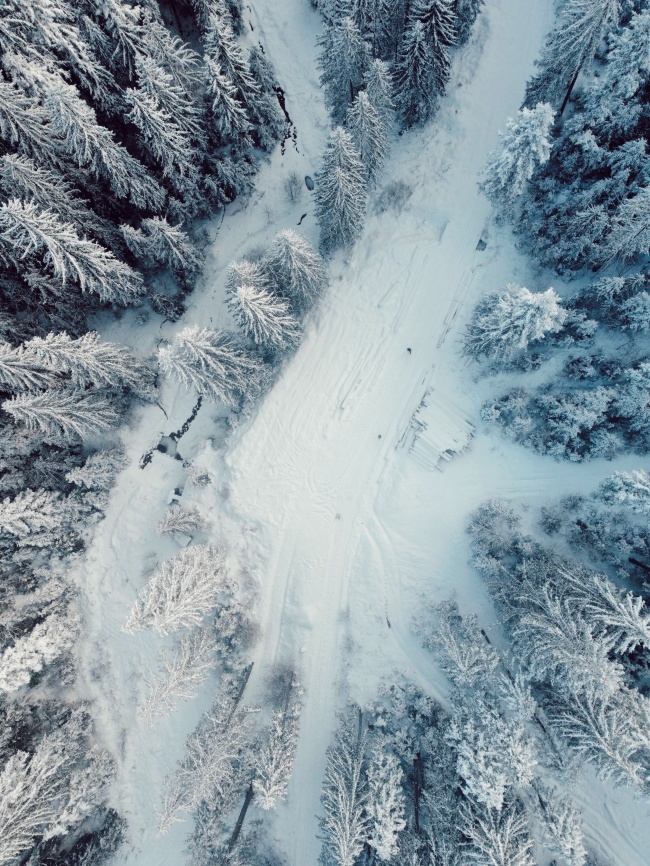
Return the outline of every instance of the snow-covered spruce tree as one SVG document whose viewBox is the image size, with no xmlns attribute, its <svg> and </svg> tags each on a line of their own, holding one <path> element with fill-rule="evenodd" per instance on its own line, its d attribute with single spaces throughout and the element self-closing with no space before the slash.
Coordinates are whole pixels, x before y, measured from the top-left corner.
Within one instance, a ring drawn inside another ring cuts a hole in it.
<svg viewBox="0 0 650 866">
<path fill-rule="evenodd" d="M 632 198 L 623 200 L 613 218 L 611 232 L 606 241 L 601 266 L 610 262 L 613 258 L 618 257 L 624 260 L 631 260 L 640 255 L 647 255 L 650 250 L 650 187 L 646 187 Z"/>
<path fill-rule="evenodd" d="M 198 393 L 212 400 L 220 401 L 229 406 L 236 406 L 242 397 L 249 397 L 258 393 L 262 385 L 263 375 L 262 362 L 235 335 L 225 331 L 218 331 L 191 325 L 179 332 L 171 343 L 161 348 L 158 356 L 161 370 L 187 388 L 194 387 Z"/>
<path fill-rule="evenodd" d="M 154 376 L 150 368 L 140 361 L 127 349 L 102 340 L 97 332 L 90 332 L 75 340 L 63 332 L 58 334 L 49 333 L 45 338 L 36 337 L 24 344 L 24 351 L 53 373 L 65 377 L 75 388 L 84 389 L 89 385 L 108 388 L 128 387 L 138 394 L 151 395 L 154 388 L 153 382 Z"/>
<path fill-rule="evenodd" d="M 217 13 L 212 13 L 209 18 L 204 40 L 206 58 L 210 60 L 221 69 L 226 79 L 235 86 L 237 99 L 247 108 L 258 91 L 258 86 L 245 59 L 242 49 L 237 42 L 230 22 L 226 17 Z"/>
<path fill-rule="evenodd" d="M 425 122 L 435 110 L 446 87 L 450 72 L 450 48 L 456 41 L 454 26 L 454 13 L 452 0 L 414 0 L 410 7 L 406 26 L 395 71 L 397 102 L 404 126 L 409 127 L 417 123 Z"/>
<path fill-rule="evenodd" d="M 291 230 L 284 230 L 277 234 L 265 255 L 262 264 L 269 277 L 272 287 L 277 294 L 287 299 L 295 313 L 303 313 L 313 305 L 324 290 L 327 279 L 326 265 L 322 258 L 305 238 Z"/>
<path fill-rule="evenodd" d="M 198 273 L 203 263 L 203 257 L 192 242 L 180 224 L 172 225 L 163 217 L 144 218 L 137 229 L 122 223 L 120 229 L 131 252 L 146 265 L 167 267 L 186 279 L 190 279 Z"/>
<path fill-rule="evenodd" d="M 291 312 L 287 301 L 269 291 L 243 283 L 228 295 L 228 305 L 237 323 L 244 333 L 258 345 L 279 349 L 294 345 L 300 340 L 300 326 L 298 320 Z"/>
<path fill-rule="evenodd" d="M 468 41 L 471 30 L 481 9 L 484 4 L 485 0 L 455 0 L 455 14 L 454 23 L 458 44 L 461 45 Z"/>
<path fill-rule="evenodd" d="M 363 82 L 369 60 L 368 47 L 354 19 L 348 15 L 336 19 L 331 26 L 327 26 L 325 32 L 318 41 L 321 52 L 318 60 L 321 71 L 320 81 L 325 93 L 326 101 L 335 123 L 343 123 L 348 107 L 353 101 Z"/>
<path fill-rule="evenodd" d="M 502 140 L 501 151 L 492 151 L 482 172 L 484 178 L 479 187 L 498 210 L 499 214 L 507 217 L 512 215 L 515 202 L 524 190 L 536 167 L 548 161 L 551 149 L 551 132 L 554 119 L 554 111 L 548 103 L 538 103 L 534 109 L 524 108 L 520 110 L 515 118 L 509 118 L 506 124 L 506 132 L 501 134 Z"/>
<path fill-rule="evenodd" d="M 374 185 L 381 170 L 388 148 L 388 129 L 381 116 L 373 105 L 365 91 L 359 91 L 354 102 L 348 111 L 346 122 L 346 126 L 359 153 L 370 186 Z"/>
<path fill-rule="evenodd" d="M 117 254 L 119 239 L 114 228 L 108 220 L 98 217 L 67 180 L 55 171 L 38 166 L 28 157 L 15 154 L 7 154 L 0 158 L 0 185 L 9 198 L 17 198 L 23 201 L 29 200 L 40 208 L 53 210 L 62 222 L 73 224 L 78 233 L 85 234 L 91 233 L 100 242 Z"/>
<path fill-rule="evenodd" d="M 367 809 L 370 819 L 368 844 L 375 849 L 378 859 L 383 862 L 389 861 L 397 854 L 399 835 L 406 826 L 405 815 L 405 799 L 403 789 L 403 774 L 399 763 L 392 753 L 376 750 L 368 770 L 368 790 Z"/>
<path fill-rule="evenodd" d="M 563 9 L 558 27 L 551 32 L 538 62 L 541 72 L 530 81 L 527 88 L 526 102 L 530 107 L 541 101 L 551 103 L 562 115 L 579 74 L 586 65 L 592 61 L 602 39 L 607 32 L 614 30 L 618 22 L 620 0 L 568 0 Z"/>
<path fill-rule="evenodd" d="M 10 756 L 0 774 L 0 863 L 4 866 L 14 863 L 31 848 L 35 837 L 49 838 L 63 835 L 72 827 L 79 827 L 88 816 L 93 813 L 105 798 L 107 786 L 114 774 L 114 765 L 107 753 L 99 752 L 89 753 L 89 719 L 83 709 L 73 708 L 67 720 L 58 729 L 42 738 L 32 753 L 19 750 Z"/>
<path fill-rule="evenodd" d="M 56 610 L 36 624 L 33 629 L 15 640 L 0 656 L 0 692 L 11 693 L 29 685 L 33 675 L 59 659 L 71 650 L 76 640 L 79 629 L 79 617 L 71 609 L 66 610 Z"/>
<path fill-rule="evenodd" d="M 287 687 L 287 695 L 284 706 L 273 714 L 267 741 L 261 751 L 256 764 L 253 784 L 257 797 L 256 801 L 264 811 L 275 808 L 278 800 L 284 800 L 287 795 L 287 788 L 293 767 L 298 740 L 298 731 L 302 706 L 301 698 L 303 691 L 294 675 Z"/>
<path fill-rule="evenodd" d="M 103 433 L 115 426 L 120 419 L 114 403 L 99 393 L 76 390 L 58 389 L 34 394 L 22 394 L 2 403 L 2 409 L 28 429 L 39 432 L 47 443 L 76 442 L 98 433 Z"/>
<path fill-rule="evenodd" d="M 581 621 L 576 615 L 569 601 L 558 598 L 551 587 L 545 586 L 529 598 L 529 607 L 523 610 L 512 629 L 513 644 L 517 654 L 531 678 L 542 682 L 549 681 L 557 690 L 578 694 L 590 689 L 596 693 L 611 694 L 619 690 L 623 683 L 623 671 L 620 665 L 610 659 L 610 647 L 598 634 L 590 623 Z"/>
<path fill-rule="evenodd" d="M 196 155 L 192 142 L 188 134 L 175 123 L 173 117 L 164 110 L 155 99 L 142 89 L 128 88 L 125 93 L 126 102 L 129 107 L 127 119 L 137 127 L 141 134 L 146 150 L 161 168 L 163 175 L 168 178 L 176 190 L 187 193 L 187 187 L 195 186 L 198 180 L 198 171 L 195 163 Z"/>
<path fill-rule="evenodd" d="M 324 813 L 321 819 L 321 830 L 324 842 L 323 855 L 336 866 L 353 866 L 368 836 L 368 818 L 366 813 L 367 797 L 367 786 L 364 776 L 364 755 L 368 733 L 362 728 L 361 719 L 357 720 L 357 714 L 351 712 L 336 736 L 336 744 L 328 749 L 326 770 L 321 797 Z"/>
<path fill-rule="evenodd" d="M 137 299 L 143 292 L 142 278 L 126 264 L 95 242 L 80 238 L 72 225 L 63 223 L 51 211 L 41 210 L 33 204 L 14 199 L 0 206 L 0 243 L 18 267 L 23 259 L 32 254 L 40 255 L 44 264 L 64 286 L 69 280 L 77 284 L 81 290 L 96 293 L 102 300 L 127 305 Z"/>
<path fill-rule="evenodd" d="M 322 158 L 322 164 L 316 178 L 317 184 L 315 192 L 316 210 L 321 232 L 321 248 L 327 253 L 340 246 L 350 246 L 362 231 L 365 214 L 367 195 L 367 185 L 361 160 L 350 135 L 342 127 L 338 127 L 331 133 Z"/>
<path fill-rule="evenodd" d="M 18 539 L 31 535 L 58 529 L 65 520 L 66 516 L 63 509 L 60 495 L 53 491 L 45 490 L 28 490 L 22 491 L 15 496 L 13 500 L 6 498 L 0 503 L 0 530 L 13 536 Z"/>
<path fill-rule="evenodd" d="M 524 287 L 509 283 L 502 291 L 491 293 L 480 300 L 475 309 L 465 335 L 464 352 L 473 357 L 485 356 L 493 360 L 508 360 L 527 349 L 529 345 L 540 342 L 545 338 L 562 330 L 567 315 L 560 303 L 560 299 L 552 288 L 544 292 L 535 293 Z"/>
<path fill-rule="evenodd" d="M 476 809 L 465 807 L 462 812 L 462 834 L 472 842 L 465 852 L 468 863 L 478 866 L 535 866 L 532 850 L 532 844 L 525 815 L 520 804 L 515 801 L 510 803 L 501 811 Z"/>
<path fill-rule="evenodd" d="M 116 142 L 110 130 L 98 124 L 94 110 L 80 97 L 75 87 L 67 84 L 61 80 L 48 88 L 43 101 L 50 129 L 61 143 L 60 147 L 79 167 L 108 182 L 112 191 L 118 199 L 127 199 L 136 207 L 144 209 L 161 209 L 165 200 L 165 192 L 155 179 L 147 171 L 144 165 L 129 154 L 127 150 Z"/>
<path fill-rule="evenodd" d="M 149 693 L 139 712 L 146 723 L 152 725 L 157 717 L 170 713 L 176 708 L 178 699 L 185 700 L 195 697 L 199 688 L 215 666 L 217 637 L 212 626 L 195 628 L 191 633 L 180 638 L 171 652 L 164 651 L 161 673 L 149 675 L 146 679 L 149 689 Z"/>
<path fill-rule="evenodd" d="M 531 784 L 536 763 L 535 751 L 522 723 L 505 717 L 497 710 L 479 701 L 469 714 L 457 713 L 448 731 L 448 738 L 456 750 L 457 758 L 456 770 L 462 782 L 463 792 L 470 802 L 494 812 L 500 812 L 507 800 L 509 791 L 516 787 L 522 790 Z"/>
<path fill-rule="evenodd" d="M 201 625 L 207 614 L 215 608 L 220 595 L 232 592 L 232 584 L 224 565 L 225 554 L 222 550 L 210 545 L 186 547 L 159 567 L 142 590 L 131 611 L 124 630 L 133 633 L 149 627 L 164 635 L 179 629 Z"/>
<path fill-rule="evenodd" d="M 388 130 L 394 118 L 393 82 L 388 64 L 384 61 L 377 58 L 370 63 L 364 80 L 365 86 L 365 91 L 370 102 L 379 115 Z"/>
<path fill-rule="evenodd" d="M 220 136 L 225 140 L 232 137 L 240 142 L 245 142 L 249 136 L 252 128 L 245 105 L 238 97 L 238 91 L 236 86 L 228 77 L 218 62 L 208 57 L 206 61 L 206 86 L 210 98 L 213 123 Z"/>
</svg>

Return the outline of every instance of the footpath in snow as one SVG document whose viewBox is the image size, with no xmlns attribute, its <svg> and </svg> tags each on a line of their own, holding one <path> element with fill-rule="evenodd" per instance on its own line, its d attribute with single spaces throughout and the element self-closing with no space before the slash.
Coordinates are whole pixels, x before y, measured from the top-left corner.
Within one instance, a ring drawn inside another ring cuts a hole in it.
<svg viewBox="0 0 650 866">
<path fill-rule="evenodd" d="M 362 703 L 372 700 L 379 682 L 399 671 L 445 702 L 446 682 L 410 630 L 424 600 L 437 601 L 455 592 L 463 609 L 479 611 L 488 628 L 492 619 L 487 595 L 467 563 L 466 515 L 489 496 L 511 497 L 532 504 L 575 490 L 590 490 L 612 471 L 612 463 L 562 464 L 529 453 L 484 430 L 477 417 L 483 394 L 459 355 L 458 337 L 478 295 L 515 280 L 534 289 L 544 288 L 506 235 L 490 229 L 490 205 L 477 191 L 477 175 L 507 118 L 516 111 L 552 15 L 552 0 L 493 0 L 480 16 L 470 44 L 457 54 L 448 95 L 431 125 L 396 138 L 379 188 L 397 180 L 409 186 L 412 194 L 401 212 L 370 213 L 364 233 L 351 254 L 333 259 L 331 286 L 298 352 L 251 418 L 231 435 L 225 463 L 202 455 L 214 478 L 201 503 L 214 508 L 214 542 L 228 547 L 255 587 L 261 632 L 245 701 L 262 700 L 265 670 L 278 661 L 295 665 L 306 689 L 299 744 L 288 800 L 271 819 L 272 832 L 291 866 L 315 866 L 319 851 L 317 815 L 327 746 L 347 694 Z M 86 650 L 86 687 L 100 707 L 100 735 L 120 758 L 114 804 L 130 821 L 130 845 L 123 862 L 140 866 L 177 866 L 184 861 L 183 844 L 188 825 L 178 826 L 163 840 L 156 838 L 154 811 L 163 777 L 181 755 L 183 740 L 210 701 L 213 685 L 151 732 L 136 717 L 146 691 L 141 675 L 155 664 L 161 643 L 149 633 L 129 637 L 120 631 L 147 569 L 176 550 L 153 532 L 171 490 L 184 480 L 181 463 L 158 453 L 144 470 L 138 467 L 139 456 L 188 417 L 195 398 L 168 387 L 162 401 L 170 420 L 156 407 L 147 408 L 127 436 L 133 463 L 122 475 L 89 556 L 82 584 L 90 633 Z M 282 198 L 282 182 L 291 171 L 314 175 L 329 123 L 318 84 L 315 41 L 320 22 L 304 0 L 262 0 L 249 9 L 251 39 L 261 42 L 277 73 L 297 135 L 261 169 L 253 199 L 241 210 L 236 202 L 209 253 L 204 286 L 196 291 L 184 323 L 224 324 L 223 281 L 227 263 L 306 215 L 301 227 L 314 243 L 318 235 L 308 194 L 292 208 Z M 640 866 L 646 862 L 640 831 L 645 811 L 624 792 L 607 796 L 598 784 L 582 798 L 588 840 L 614 864 Z M 191 458 L 205 438 L 224 439 L 216 408 L 205 403 L 178 449 Z M 128 339 L 127 323 L 116 326 L 112 337 Z M 180 323 L 149 337 L 170 336 Z"/>
</svg>

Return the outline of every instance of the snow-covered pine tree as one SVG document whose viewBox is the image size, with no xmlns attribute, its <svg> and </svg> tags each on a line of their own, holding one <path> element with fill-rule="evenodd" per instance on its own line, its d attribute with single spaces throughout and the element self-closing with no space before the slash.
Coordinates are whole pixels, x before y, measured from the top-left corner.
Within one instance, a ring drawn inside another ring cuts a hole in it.
<svg viewBox="0 0 650 866">
<path fill-rule="evenodd" d="M 365 214 L 367 195 L 367 186 L 361 160 L 350 135 L 341 127 L 336 127 L 331 134 L 322 157 L 322 163 L 316 179 L 317 183 L 315 193 L 316 211 L 321 231 L 321 247 L 327 253 L 339 246 L 350 246 L 362 231 Z"/>
<path fill-rule="evenodd" d="M 461 617 L 456 602 L 446 601 L 434 608 L 436 619 L 430 633 L 425 636 L 425 645 L 437 654 L 443 671 L 459 689 L 467 689 L 473 692 L 495 683 L 500 662 L 497 652 L 484 638 L 480 631 L 476 616 Z"/>
<path fill-rule="evenodd" d="M 75 388 L 84 389 L 90 384 L 98 388 L 128 387 L 138 394 L 151 395 L 154 389 L 154 375 L 152 370 L 139 360 L 127 349 L 102 340 L 97 332 L 89 332 L 78 338 L 71 338 L 65 331 L 57 334 L 51 333 L 44 338 L 36 337 L 24 344 L 25 352 L 54 374 L 65 376 Z"/>
<path fill-rule="evenodd" d="M 97 243 L 79 237 L 72 225 L 61 222 L 51 211 L 41 210 L 31 203 L 23 203 L 16 199 L 0 205 L 0 242 L 17 264 L 26 257 L 34 253 L 41 255 L 44 264 L 50 269 L 63 286 L 70 280 L 77 284 L 82 290 L 97 293 L 102 300 L 127 305 L 143 293 L 143 279 L 131 268 Z"/>
<path fill-rule="evenodd" d="M 481 9 L 484 4 L 485 0 L 455 0 L 455 14 L 454 25 L 457 38 L 458 44 L 461 45 L 468 41 L 471 30 Z"/>
<path fill-rule="evenodd" d="M 582 829 L 582 822 L 580 814 L 568 797 L 564 796 L 557 790 L 548 790 L 536 784 L 537 805 L 536 814 L 540 818 L 544 834 L 544 840 L 547 847 L 562 858 L 570 866 L 586 866 L 587 856 Z"/>
<path fill-rule="evenodd" d="M 507 120 L 505 133 L 501 134 L 502 142 L 501 151 L 493 151 L 489 154 L 487 163 L 482 172 L 485 178 L 480 185 L 481 189 L 503 216 L 512 215 L 514 203 L 524 190 L 536 167 L 548 161 L 551 150 L 551 132 L 554 119 L 554 111 L 548 103 L 538 103 L 534 109 L 524 108 L 519 111 L 516 117 Z"/>
<path fill-rule="evenodd" d="M 234 335 L 225 331 L 218 331 L 191 325 L 179 332 L 171 343 L 161 348 L 158 355 L 161 370 L 187 388 L 195 387 L 198 393 L 210 399 L 220 401 L 229 406 L 236 406 L 240 399 L 257 393 L 262 386 L 263 376 L 262 362 Z"/>
<path fill-rule="evenodd" d="M 250 667 L 224 677 L 212 706 L 201 718 L 196 728 L 186 741 L 185 753 L 176 770 L 165 779 L 162 808 L 159 812 L 158 834 L 163 836 L 178 818 L 178 811 L 196 812 L 203 802 L 208 802 L 212 810 L 218 814 L 230 808 L 236 795 L 241 792 L 250 779 L 251 739 L 252 741 L 250 715 L 244 712 L 239 705 Z"/>
<path fill-rule="evenodd" d="M 647 756 L 650 745 L 650 737 L 648 733 L 648 718 L 650 714 L 650 704 L 647 698 L 635 691 L 623 689 L 617 693 L 605 695 L 602 690 L 564 697 L 556 692 L 544 707 L 547 716 L 553 728 L 576 754 L 595 765 L 601 778 L 613 781 L 617 784 L 632 786 L 638 790 L 647 790 Z"/>
<path fill-rule="evenodd" d="M 284 706 L 273 713 L 268 739 L 261 751 L 257 762 L 253 785 L 257 795 L 257 801 L 263 810 L 267 811 L 276 807 L 277 801 L 285 799 L 287 795 L 287 788 L 293 767 L 298 740 L 298 731 L 302 706 L 300 699 L 303 691 L 294 675 L 287 687 L 287 697 Z"/>
<path fill-rule="evenodd" d="M 403 773 L 398 761 L 392 753 L 381 750 L 376 750 L 368 770 L 368 788 L 367 809 L 370 819 L 368 844 L 375 849 L 378 860 L 382 862 L 390 861 L 397 854 L 399 835 L 406 826 L 405 815 L 405 799 L 403 791 Z"/>
<path fill-rule="evenodd" d="M 365 752 L 367 733 L 357 721 L 356 714 L 351 713 L 337 734 L 335 745 L 328 749 L 327 762 L 321 797 L 324 813 L 321 819 L 325 857 L 336 866 L 353 866 L 368 836 L 368 818 L 366 814 L 367 796 L 367 786 L 364 776 Z"/>
<path fill-rule="evenodd" d="M 348 15 L 335 19 L 333 25 L 326 28 L 325 32 L 317 41 L 322 50 L 318 60 L 321 71 L 320 81 L 325 93 L 326 101 L 335 123 L 343 123 L 348 107 L 353 101 L 363 82 L 369 61 L 368 47 L 354 19 Z"/>
<path fill-rule="evenodd" d="M 90 728 L 87 712 L 77 707 L 67 711 L 68 719 L 59 718 L 56 730 L 45 734 L 32 752 L 17 750 L 5 764 L 0 775 L 0 863 L 10 866 L 32 847 L 34 837 L 47 838 L 64 835 L 73 825 L 79 827 L 105 798 L 107 785 L 114 774 L 114 764 L 107 754 L 96 749 L 91 753 L 89 740 Z"/>
<path fill-rule="evenodd" d="M 502 359 L 507 360 L 527 349 L 530 344 L 538 343 L 545 338 L 562 330 L 567 315 L 560 303 L 560 299 L 552 288 L 544 292 L 535 293 L 514 284 L 508 284 L 503 291 L 491 293 L 480 300 L 475 309 L 466 331 L 464 350 L 466 354 L 476 357 L 483 355 L 493 360 Z"/>
<path fill-rule="evenodd" d="M 650 516 L 650 474 L 642 469 L 637 470 L 623 471 L 614 473 L 603 481 L 598 489 L 596 496 L 604 502 L 610 505 L 622 506 L 645 516 Z"/>
<path fill-rule="evenodd" d="M 569 599 L 559 597 L 553 587 L 546 585 L 518 600 L 521 612 L 512 628 L 513 645 L 518 657 L 531 678 L 541 681 L 550 681 L 557 690 L 579 693 L 589 689 L 597 693 L 612 694 L 619 690 L 623 682 L 623 670 L 618 663 L 610 659 L 610 644 L 604 640 L 593 623 L 578 617 Z"/>
<path fill-rule="evenodd" d="M 179 629 L 201 625 L 207 614 L 215 608 L 220 595 L 231 592 L 232 586 L 225 569 L 225 555 L 223 550 L 210 545 L 187 547 L 159 567 L 142 590 L 131 611 L 124 630 L 131 633 L 150 627 L 164 635 Z"/>
<path fill-rule="evenodd" d="M 136 64 L 138 88 L 140 94 L 146 94 L 153 102 L 159 110 L 172 119 L 173 124 L 180 130 L 182 134 L 191 140 L 196 150 L 202 152 L 205 148 L 205 126 L 201 108 L 194 97 L 198 75 L 195 70 L 189 80 L 186 73 L 189 64 L 183 63 L 183 71 L 181 81 L 176 80 L 171 72 L 166 71 L 166 58 L 155 59 L 149 56 L 138 58 Z"/>
<path fill-rule="evenodd" d="M 205 522 L 200 512 L 196 506 L 187 506 L 179 504 L 174 504 L 169 507 L 164 516 L 157 526 L 157 532 L 161 534 L 173 536 L 178 533 L 190 535 L 195 531 L 205 529 Z"/>
<path fill-rule="evenodd" d="M 163 175 L 168 178 L 174 189 L 185 194 L 198 182 L 198 171 L 196 163 L 196 150 L 188 134 L 174 122 L 174 118 L 161 107 L 157 99 L 141 88 L 126 88 L 125 97 L 129 110 L 126 116 L 140 131 L 146 151 L 161 168 Z"/>
<path fill-rule="evenodd" d="M 23 345 L 14 348 L 8 343 L 0 343 L 0 384 L 6 389 L 16 392 L 27 390 L 41 390 L 62 383 L 54 371 L 44 369 L 42 364 L 36 359 L 32 353 L 26 351 Z"/>
<path fill-rule="evenodd" d="M 370 102 L 381 118 L 387 129 L 389 129 L 394 116 L 393 82 L 388 64 L 383 60 L 376 58 L 370 63 L 364 80 L 365 86 L 365 91 Z"/>
<path fill-rule="evenodd" d="M 48 443 L 77 442 L 95 434 L 105 432 L 118 424 L 119 417 L 113 403 L 98 393 L 61 389 L 34 394 L 22 394 L 2 403 L 2 409 L 30 430 L 38 431 Z"/>
<path fill-rule="evenodd" d="M 472 715 L 464 716 L 458 711 L 448 730 L 447 737 L 456 750 L 457 756 L 456 770 L 462 781 L 463 790 L 469 801 L 494 812 L 500 812 L 507 802 L 508 792 L 515 786 L 521 789 L 530 785 L 533 777 L 533 770 L 537 763 L 534 750 L 523 724 L 512 719 L 506 719 L 496 710 L 479 701 L 472 709 Z"/>
<path fill-rule="evenodd" d="M 434 61 L 431 48 L 427 41 L 424 26 L 419 20 L 413 20 L 404 34 L 394 71 L 397 106 L 403 125 L 407 128 L 427 120 L 437 106 L 439 93 L 431 86 L 431 80 L 434 74 Z"/>
<path fill-rule="evenodd" d="M 265 255 L 262 264 L 276 293 L 286 298 L 296 313 L 304 312 L 313 305 L 324 289 L 327 278 L 325 262 L 304 237 L 289 229 L 277 234 Z"/>
<path fill-rule="evenodd" d="M 347 113 L 346 126 L 360 155 L 369 185 L 373 187 L 381 170 L 388 148 L 388 129 L 380 115 L 373 105 L 365 91 L 360 90 Z"/>
<path fill-rule="evenodd" d="M 558 27 L 552 31 L 548 38 L 539 61 L 540 73 L 528 83 L 525 104 L 532 106 L 541 102 L 550 103 L 562 115 L 578 77 L 583 68 L 592 61 L 604 35 L 617 26 L 621 0 L 568 0 L 563 8 Z"/>
<path fill-rule="evenodd" d="M 154 674 L 147 677 L 149 693 L 140 710 L 140 714 L 147 724 L 153 724 L 158 716 L 170 713 L 175 709 L 178 699 L 186 700 L 195 697 L 200 686 L 215 666 L 217 642 L 213 627 L 209 626 L 196 628 L 188 635 L 183 636 L 175 645 L 172 652 L 163 652 L 163 670 L 158 674 Z"/>
<path fill-rule="evenodd" d="M 134 255 L 148 265 L 161 265 L 171 269 L 186 278 L 190 278 L 198 273 L 203 263 L 203 257 L 180 224 L 172 225 L 163 217 L 144 218 L 137 229 L 122 223 L 120 228 L 128 247 Z"/>
<path fill-rule="evenodd" d="M 293 315 L 286 300 L 265 289 L 242 283 L 228 295 L 228 306 L 241 330 L 258 345 L 281 349 L 294 345 L 300 340 L 300 327 L 298 319 Z"/>
</svg>

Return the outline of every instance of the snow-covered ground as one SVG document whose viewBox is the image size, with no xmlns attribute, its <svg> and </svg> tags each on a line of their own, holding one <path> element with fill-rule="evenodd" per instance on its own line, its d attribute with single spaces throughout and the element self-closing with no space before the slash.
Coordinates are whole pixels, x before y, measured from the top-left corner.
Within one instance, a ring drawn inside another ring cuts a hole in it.
<svg viewBox="0 0 650 866">
<path fill-rule="evenodd" d="M 232 433 L 223 459 L 223 431 L 216 408 L 205 405 L 178 447 L 184 457 L 199 456 L 214 477 L 212 486 L 185 490 L 213 518 L 212 540 L 230 549 L 234 566 L 247 570 L 262 631 L 254 651 L 255 667 L 244 699 L 251 704 L 262 698 L 265 670 L 277 661 L 295 664 L 307 689 L 298 750 L 288 800 L 270 820 L 270 829 L 292 866 L 315 866 L 319 850 L 317 818 L 326 749 L 346 694 L 363 704 L 373 699 L 379 681 L 401 672 L 444 701 L 447 687 L 433 660 L 411 632 L 412 623 L 425 603 L 456 594 L 462 609 L 478 611 L 488 630 L 493 622 L 488 596 L 467 562 L 466 515 L 485 498 L 502 495 L 532 505 L 574 490 L 592 490 L 614 467 L 600 460 L 579 467 L 536 456 L 486 430 L 477 416 L 487 385 L 459 356 L 459 334 L 477 296 L 513 280 L 537 290 L 547 287 L 517 252 L 507 231 L 490 226 L 490 206 L 477 190 L 477 175 L 507 116 L 515 113 L 552 14 L 552 0 L 491 0 L 480 17 L 471 41 L 456 57 L 448 94 L 434 122 L 395 139 L 380 188 L 397 180 L 413 191 L 402 212 L 370 213 L 363 236 L 350 254 L 333 259 L 331 288 L 309 326 L 302 346 L 251 418 Z M 123 860 L 139 866 L 181 865 L 186 824 L 157 840 L 154 813 L 163 777 L 181 755 L 183 740 L 209 702 L 214 683 L 208 682 L 201 696 L 151 730 L 138 721 L 137 709 L 147 692 L 141 676 L 155 664 L 162 642 L 150 634 L 126 635 L 120 629 L 153 561 L 166 559 L 177 548 L 154 533 L 171 490 L 185 478 L 181 463 L 157 452 L 145 470 L 137 465 L 141 455 L 186 419 L 196 398 L 168 387 L 162 399 L 169 421 L 156 405 L 143 410 L 126 437 L 132 465 L 120 475 L 107 516 L 97 533 L 81 577 L 89 634 L 84 652 L 85 687 L 99 704 L 100 734 L 121 760 L 113 804 L 130 821 L 130 845 Z M 282 183 L 290 171 L 313 175 L 328 128 L 315 62 L 318 19 L 305 0 L 259 0 L 250 14 L 250 38 L 262 43 L 277 72 L 298 137 L 261 168 L 254 197 L 243 208 L 235 202 L 209 253 L 203 286 L 195 292 L 185 322 L 224 324 L 228 319 L 222 303 L 224 270 L 229 261 L 307 215 L 300 227 L 314 243 L 318 237 L 308 193 L 292 207 L 283 200 Z M 643 866 L 650 848 L 649 810 L 625 792 L 611 792 L 589 777 L 577 796 L 584 809 L 588 842 L 604 860 L 624 866 Z M 143 350 L 181 326 L 168 324 L 142 341 Z M 129 340 L 129 317 L 111 329 L 111 338 Z M 638 466 L 638 460 L 625 459 L 615 467 Z M 488 240 L 485 251 L 475 249 L 481 236 Z M 200 446 L 206 438 L 214 439 L 214 450 Z"/>
</svg>

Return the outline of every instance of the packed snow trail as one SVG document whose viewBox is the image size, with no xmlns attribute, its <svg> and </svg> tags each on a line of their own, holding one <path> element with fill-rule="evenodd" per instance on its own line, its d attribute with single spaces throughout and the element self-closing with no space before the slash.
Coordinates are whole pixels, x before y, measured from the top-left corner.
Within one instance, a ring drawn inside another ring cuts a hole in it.
<svg viewBox="0 0 650 866">
<path fill-rule="evenodd" d="M 552 0 L 493 0 L 480 15 L 471 42 L 456 55 L 449 93 L 433 123 L 395 139 L 381 187 L 398 180 L 411 186 L 412 196 L 403 211 L 369 215 L 364 234 L 346 261 L 340 254 L 332 264 L 332 283 L 300 349 L 249 421 L 232 434 L 225 475 L 218 451 L 202 453 L 214 481 L 204 492 L 187 490 L 213 519 L 212 542 L 225 545 L 259 588 L 260 643 L 254 648 L 255 666 L 245 698 L 250 704 L 263 699 L 265 670 L 276 661 L 295 663 L 307 689 L 296 762 L 287 800 L 269 820 L 270 830 L 292 866 L 316 866 L 319 849 L 317 817 L 326 750 L 347 692 L 363 704 L 373 699 L 379 682 L 399 671 L 445 702 L 447 682 L 411 630 L 424 599 L 439 600 L 455 592 L 464 611 L 478 611 L 489 628 L 491 604 L 478 577 L 467 564 L 466 515 L 488 497 L 500 496 L 535 505 L 568 492 L 593 489 L 614 468 L 637 467 L 637 459 L 574 465 L 535 456 L 477 423 L 478 407 L 495 383 L 474 382 L 458 356 L 458 336 L 477 295 L 515 280 L 532 288 L 547 288 L 514 250 L 506 232 L 489 231 L 490 207 L 477 191 L 476 176 L 507 117 L 516 111 L 552 15 Z M 119 758 L 113 805 L 129 820 L 129 846 L 120 859 L 131 866 L 178 866 L 185 861 L 186 824 L 176 825 L 164 840 L 154 836 L 162 779 L 181 756 L 184 739 L 210 701 L 215 683 L 209 679 L 199 697 L 149 730 L 136 716 L 147 692 L 143 677 L 166 642 L 149 633 L 127 636 L 120 630 L 153 562 L 169 558 L 177 547 L 154 533 L 170 492 L 185 480 L 181 463 L 156 452 L 144 471 L 137 460 L 189 417 L 196 398 L 166 383 L 161 401 L 170 419 L 156 407 L 146 408 L 126 438 L 132 465 L 122 473 L 81 574 L 88 635 L 84 656 L 84 686 L 98 707 L 98 734 Z M 187 323 L 227 324 L 222 282 L 227 263 L 307 215 L 300 230 L 317 241 L 312 205 L 305 197 L 290 208 L 283 199 L 282 184 L 289 171 L 314 175 L 328 128 L 315 60 L 319 20 L 305 0 L 259 0 L 249 11 L 251 40 L 259 40 L 275 67 L 297 135 L 296 148 L 277 149 L 259 173 L 252 202 L 232 206 L 209 251 L 204 286 L 197 288 L 184 322 L 160 326 L 165 338 Z M 646 862 L 640 830 L 646 811 L 625 792 L 607 798 L 597 784 L 580 796 L 589 838 L 600 855 L 621 866 L 641 866 Z M 413 418 L 426 393 L 441 414 L 439 426 L 429 430 L 433 442 L 451 446 L 470 421 L 478 427 L 470 448 L 441 472 L 428 470 L 407 447 Z M 205 402 L 181 444 L 182 456 L 193 457 L 204 438 L 224 439 L 218 410 Z M 160 334 L 138 330 L 128 315 L 106 335 L 151 350 Z M 481 236 L 488 240 L 485 251 L 475 249 Z M 632 831 L 628 815 L 639 815 Z"/>
</svg>

